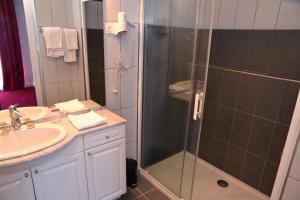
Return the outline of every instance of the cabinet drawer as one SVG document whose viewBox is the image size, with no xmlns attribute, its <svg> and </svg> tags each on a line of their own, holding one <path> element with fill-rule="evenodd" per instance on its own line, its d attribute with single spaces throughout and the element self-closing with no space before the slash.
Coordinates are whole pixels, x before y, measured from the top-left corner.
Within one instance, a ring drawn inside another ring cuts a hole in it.
<svg viewBox="0 0 300 200">
<path fill-rule="evenodd" d="M 122 126 L 118 126 L 110 128 L 103 130 L 93 132 L 88 134 L 84 136 L 84 145 L 85 149 L 95 147 L 100 145 L 105 144 L 109 142 L 117 140 L 125 137 L 125 125 L 120 125 Z"/>
</svg>

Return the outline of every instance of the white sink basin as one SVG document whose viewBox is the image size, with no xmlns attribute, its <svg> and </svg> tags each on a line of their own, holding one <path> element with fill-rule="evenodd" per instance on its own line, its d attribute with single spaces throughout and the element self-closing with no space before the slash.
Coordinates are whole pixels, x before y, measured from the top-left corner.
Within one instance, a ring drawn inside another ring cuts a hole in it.
<svg viewBox="0 0 300 200">
<path fill-rule="evenodd" d="M 1 135 L 2 131 L 0 131 L 0 160 L 4 160 L 22 156 L 30 154 L 44 149 L 54 145 L 63 140 L 67 135 L 67 130 L 60 126 L 52 124 L 46 123 L 42 123 L 40 124 L 35 124 L 35 128 L 31 129 L 27 129 L 27 126 L 22 126 L 21 129 L 16 131 L 12 130 L 8 133 L 5 133 Z"/>
<path fill-rule="evenodd" d="M 20 119 L 30 118 L 32 120 L 36 120 L 44 118 L 47 114 L 49 112 L 47 107 L 22 107 L 20 108 L 16 108 L 21 112 L 25 115 L 25 116 Z M 0 111 L 0 122 L 3 122 L 10 123 L 9 111 L 7 110 L 2 110 L 4 111 Z"/>
</svg>

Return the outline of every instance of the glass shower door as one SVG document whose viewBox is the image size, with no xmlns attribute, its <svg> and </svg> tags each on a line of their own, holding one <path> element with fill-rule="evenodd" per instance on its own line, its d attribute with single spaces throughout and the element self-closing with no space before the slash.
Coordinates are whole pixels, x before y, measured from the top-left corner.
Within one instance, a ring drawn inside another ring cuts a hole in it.
<svg viewBox="0 0 300 200">
<path fill-rule="evenodd" d="M 200 105 L 203 105 L 204 87 L 207 64 L 203 60 L 207 60 L 209 35 L 209 25 L 205 32 L 199 31 L 199 24 L 203 24 L 204 18 L 203 13 L 209 5 L 202 0 L 145 0 L 144 50 L 143 83 L 142 110 L 141 157 L 141 167 L 145 171 L 176 195 L 185 199 L 189 199 L 191 195 L 191 191 L 193 180 L 193 174 L 197 155 L 199 135 L 198 131 L 195 131 L 199 125 L 201 120 L 201 112 Z M 195 95 L 198 94 L 198 107 L 194 109 Z"/>
</svg>

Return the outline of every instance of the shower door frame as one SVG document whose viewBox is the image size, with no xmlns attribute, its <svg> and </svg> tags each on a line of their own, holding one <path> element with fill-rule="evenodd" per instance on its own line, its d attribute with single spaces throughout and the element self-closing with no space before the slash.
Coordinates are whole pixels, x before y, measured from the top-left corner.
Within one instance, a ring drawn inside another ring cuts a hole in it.
<svg viewBox="0 0 300 200">
<path fill-rule="evenodd" d="M 144 43 L 145 29 L 144 10 L 145 0 L 140 0 L 139 25 L 140 32 L 139 41 L 139 55 L 138 88 L 138 108 L 137 127 L 138 131 L 137 146 L 137 155 L 138 171 L 149 181 L 154 185 L 158 187 L 159 190 L 169 198 L 176 200 L 183 200 L 153 177 L 145 170 L 141 166 L 141 162 L 142 158 L 141 155 L 142 133 L 142 107 L 143 85 L 143 77 L 144 55 Z M 195 31 L 194 35 L 193 58 L 192 65 L 191 80 L 194 80 L 194 73 L 196 65 L 197 43 L 197 39 L 199 24 L 200 12 L 201 0 L 197 0 L 197 9 L 195 15 L 196 18 L 195 23 L 193 30 Z M 181 172 L 181 176 L 180 189 L 179 193 L 181 196 L 182 190 L 182 180 L 184 175 L 184 171 L 186 152 L 185 154 L 188 132 L 188 127 L 186 127 L 185 135 L 184 148 L 183 164 Z M 186 123 L 189 125 L 191 124 L 190 116 L 193 112 L 192 108 L 193 108 L 195 101 L 193 96 L 189 103 L 188 118 Z M 197 158 L 197 152 L 195 156 L 194 154 L 193 176 L 191 184 L 190 196 L 192 196 L 194 181 L 194 176 L 196 168 Z M 208 48 L 206 53 L 207 53 L 206 69 L 205 74 L 205 82 L 207 81 L 207 77 L 209 60 L 209 56 L 210 48 Z M 211 14 L 211 21 L 210 26 L 209 41 L 208 45 L 210 46 L 212 30 L 213 16 L 214 11 L 212 7 Z M 197 136 L 198 143 L 197 145 L 196 152 L 199 149 L 200 133 Z M 204 97 L 202 103 L 200 106 L 204 107 Z M 203 89 L 204 93 L 206 89 L 206 82 Z M 193 91 L 195 87 L 191 87 L 191 91 Z M 212 0 L 214 5 L 215 0 Z M 200 114 L 203 115 L 203 112 Z"/>
</svg>

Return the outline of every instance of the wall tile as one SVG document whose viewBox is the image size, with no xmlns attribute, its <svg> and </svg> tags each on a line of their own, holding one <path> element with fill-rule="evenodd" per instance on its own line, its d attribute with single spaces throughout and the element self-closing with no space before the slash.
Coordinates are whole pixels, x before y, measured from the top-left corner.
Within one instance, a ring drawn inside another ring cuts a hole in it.
<svg viewBox="0 0 300 200">
<path fill-rule="evenodd" d="M 299 198 L 300 185 L 300 181 L 298 181 L 294 179 L 289 177 L 287 180 L 285 187 L 285 189 L 282 196 L 282 200 L 298 200 Z"/>
<path fill-rule="evenodd" d="M 185 1 L 183 0 L 182 7 L 180 8 L 181 10 L 181 14 L 179 18 L 179 27 L 192 28 L 196 27 L 195 26 L 196 20 L 196 13 L 197 1 L 191 0 L 193 1 Z"/>
<path fill-rule="evenodd" d="M 102 14 L 102 10 L 100 11 L 98 11 L 98 4 L 101 2 L 95 1 L 90 1 L 86 3 L 85 2 L 86 9 L 85 7 L 86 13 L 86 27 L 89 29 L 100 29 L 100 22 L 98 20 L 98 12 Z"/>
<path fill-rule="evenodd" d="M 254 29 L 265 29 L 263 30 L 271 29 L 275 29 L 276 22 L 277 20 L 277 16 L 279 9 L 281 0 L 258 0 L 258 4 L 256 13 L 255 20 Z"/>
<path fill-rule="evenodd" d="M 137 105 L 137 68 L 129 68 L 129 69 L 121 71 L 121 84 L 120 88 L 121 100 L 121 107 L 123 108 Z"/>
<path fill-rule="evenodd" d="M 43 72 L 44 80 L 45 84 L 50 83 L 57 83 L 58 81 L 58 74 L 57 67 L 55 59 L 47 57 L 41 57 L 42 66 L 43 68 Z"/>
<path fill-rule="evenodd" d="M 254 155 L 247 153 L 242 173 L 241 179 L 245 182 L 251 186 L 255 188 L 258 188 L 259 186 L 260 177 L 261 177 L 264 165 L 264 160 Z"/>
<path fill-rule="evenodd" d="M 232 128 L 233 118 L 234 111 L 233 109 L 221 106 L 219 108 L 218 117 L 216 125 L 216 129 L 215 136 L 223 140 L 228 141 L 229 139 Z"/>
<path fill-rule="evenodd" d="M 251 31 L 245 30 L 235 30 L 233 34 L 232 44 L 232 48 L 230 64 L 226 67 L 233 68 L 238 70 L 242 70 L 246 67 L 249 54 L 250 47 L 251 37 L 252 36 Z"/>
<path fill-rule="evenodd" d="M 73 96 L 73 92 L 72 83 L 70 82 L 66 82 L 62 83 L 59 83 L 60 100 L 60 102 L 71 100 L 72 100 Z"/>
<path fill-rule="evenodd" d="M 234 27 L 236 14 L 237 10 L 238 0 L 221 0 L 221 5 L 219 17 L 219 24 L 218 28 L 221 29 L 233 29 Z"/>
<path fill-rule="evenodd" d="M 201 134 L 200 138 L 199 151 L 198 156 L 202 159 L 203 159 L 208 162 L 210 162 L 211 151 L 212 149 L 213 141 L 213 137 L 209 135 L 205 134 L 204 130 Z"/>
<path fill-rule="evenodd" d="M 120 0 L 104 0 L 103 3 L 104 17 L 104 21 L 117 21 L 117 16 L 119 11 L 121 11 L 121 4 Z"/>
<path fill-rule="evenodd" d="M 238 4 L 236 18 L 235 25 L 235 29 L 252 29 L 254 24 L 254 19 L 256 11 L 257 1 L 258 0 L 251 0 L 253 1 L 245 0 L 238 0 Z"/>
<path fill-rule="evenodd" d="M 117 56 L 117 41 L 116 37 L 110 34 L 105 34 L 104 37 L 104 52 L 105 60 L 105 69 L 107 69 L 116 68 L 116 64 L 117 64 L 116 60 Z"/>
<path fill-rule="evenodd" d="M 208 101 L 205 101 L 204 111 L 203 118 L 203 122 L 202 120 L 203 125 L 202 126 L 202 130 L 206 133 L 210 135 L 213 135 L 215 131 L 219 107 L 217 103 L 211 102 L 207 100 Z"/>
<path fill-rule="evenodd" d="M 224 72 L 222 83 L 222 87 L 220 101 L 221 104 L 232 107 L 235 107 L 237 100 L 237 96 L 239 84 L 240 74 L 235 72 L 225 71 Z"/>
<path fill-rule="evenodd" d="M 267 68 L 270 56 L 270 51 L 273 32 L 274 31 L 266 30 L 254 30 L 256 31 L 252 31 L 252 36 L 250 44 L 250 48 L 249 55 L 247 60 L 246 69 L 247 71 L 256 72 L 264 74 L 266 73 Z"/>
<path fill-rule="evenodd" d="M 253 120 L 253 117 L 250 115 L 242 112 L 236 111 L 235 115 L 235 119 L 233 124 L 233 128 L 231 136 L 231 143 L 245 149 L 247 146 L 249 140 L 250 132 Z"/>
<path fill-rule="evenodd" d="M 211 162 L 212 164 L 222 170 L 224 169 L 225 160 L 227 151 L 227 144 L 224 142 L 220 140 L 216 139 L 214 139 L 213 148 L 212 146 Z"/>
<path fill-rule="evenodd" d="M 276 176 L 278 168 L 278 165 L 273 164 L 267 161 L 264 170 L 264 174 L 263 174 L 261 182 L 260 189 L 262 191 L 266 194 L 270 196 L 271 196 L 272 191 Z"/>
<path fill-rule="evenodd" d="M 80 11 L 81 2 L 76 0 L 66 0 L 66 4 L 67 20 L 67 24 L 69 28 L 80 28 L 81 26 L 81 9 Z"/>
<path fill-rule="evenodd" d="M 286 82 L 285 84 L 285 88 L 283 93 L 283 97 L 280 105 L 279 112 L 280 113 L 277 118 L 277 122 L 278 121 L 285 124 L 290 124 L 295 107 L 298 96 L 299 91 L 300 87 L 300 83 Z"/>
<path fill-rule="evenodd" d="M 297 31 L 276 31 L 273 36 L 275 36 L 273 38 L 270 58 L 268 67 L 267 72 L 268 75 L 287 78 L 291 78 L 292 77 L 293 67 L 293 63 L 295 52 L 296 45 L 295 41 L 297 41 L 298 36 Z"/>
<path fill-rule="evenodd" d="M 260 77 L 244 74 L 241 75 L 241 80 L 240 84 L 238 101 L 237 106 L 237 108 L 243 111 L 252 113 L 254 112 L 257 99 L 261 82 L 261 78 Z"/>
<path fill-rule="evenodd" d="M 260 90 L 257 104 L 255 114 L 272 120 L 276 120 L 276 117 L 278 113 L 283 93 L 284 86 L 284 82 L 280 80 L 273 79 L 269 79 L 265 78 L 262 82 Z"/>
<path fill-rule="evenodd" d="M 117 73 L 117 88 L 118 92 L 116 93 L 113 92 L 115 85 L 115 69 L 107 69 L 109 70 L 105 70 L 105 82 L 106 100 L 106 105 L 108 109 L 113 110 L 117 110 L 121 108 L 121 100 L 120 95 L 121 97 L 120 84 L 120 72 Z"/>
<path fill-rule="evenodd" d="M 282 0 L 281 6 L 279 11 L 277 24 L 276 25 L 276 29 L 300 29 L 300 23 L 298 19 L 300 18 L 300 2 L 296 0 Z"/>
<path fill-rule="evenodd" d="M 231 145 L 229 145 L 228 150 L 227 156 L 225 164 L 225 171 L 237 178 L 240 178 L 241 174 L 242 166 L 245 154 L 245 151 L 242 150 L 238 148 Z"/>
<path fill-rule="evenodd" d="M 46 94 L 47 101 L 47 105 L 52 105 L 56 103 L 60 102 L 60 101 L 59 84 L 57 83 L 53 83 L 55 84 L 45 84 L 45 90 L 47 91 Z"/>
<path fill-rule="evenodd" d="M 274 123 L 271 122 L 263 119 L 257 118 L 256 117 L 254 118 L 253 127 L 251 133 L 251 135 L 248 148 L 249 151 L 258 155 L 262 157 L 264 157 L 267 155 L 268 149 L 274 129 Z"/>
<path fill-rule="evenodd" d="M 51 0 L 34 0 L 35 4 L 35 8 L 37 24 L 39 26 L 52 26 L 53 24 L 52 17 Z"/>
<path fill-rule="evenodd" d="M 69 82 L 73 79 L 71 78 L 72 76 L 71 71 L 70 64 L 63 62 L 63 60 L 58 58 L 57 63 L 58 79 L 60 83 L 65 82 Z"/>
<path fill-rule="evenodd" d="M 129 107 L 131 108 L 127 108 L 121 109 L 121 116 L 127 120 L 126 127 L 126 142 L 128 143 L 136 140 L 137 136 L 137 107 Z"/>
<path fill-rule="evenodd" d="M 233 31 L 231 30 L 219 30 L 216 34 L 216 43 L 214 55 L 214 64 L 219 66 L 223 66 L 230 67 L 231 51 L 232 47 Z"/>
<path fill-rule="evenodd" d="M 138 25 L 135 25 L 135 28 L 131 27 L 129 27 L 128 31 L 123 35 L 121 37 L 121 50 L 122 60 L 122 64 L 127 67 L 137 67 L 138 63 Z"/>
<path fill-rule="evenodd" d="M 207 91 L 206 95 L 207 99 L 212 101 L 219 102 L 219 100 L 221 88 L 222 79 L 223 75 L 223 71 L 218 69 L 213 68 L 209 68 L 207 84 Z"/>
<path fill-rule="evenodd" d="M 213 21 L 213 29 L 217 29 L 219 24 L 219 17 L 221 5 L 221 0 L 215 0 L 214 14 Z"/>
<path fill-rule="evenodd" d="M 67 27 L 67 19 L 66 0 L 51 0 L 51 5 L 53 21 L 53 26 L 63 27 Z"/>
<path fill-rule="evenodd" d="M 289 127 L 278 124 L 277 123 L 272 138 L 267 158 L 271 161 L 279 164 L 282 154 L 285 143 L 288 133 Z"/>
<path fill-rule="evenodd" d="M 137 159 L 137 142 L 135 141 L 131 142 L 126 144 L 126 157 L 128 158 Z"/>
<path fill-rule="evenodd" d="M 121 0 L 121 10 L 125 12 L 126 14 L 127 20 L 132 23 L 138 23 L 139 17 L 139 1 L 137 0 Z"/>
</svg>

